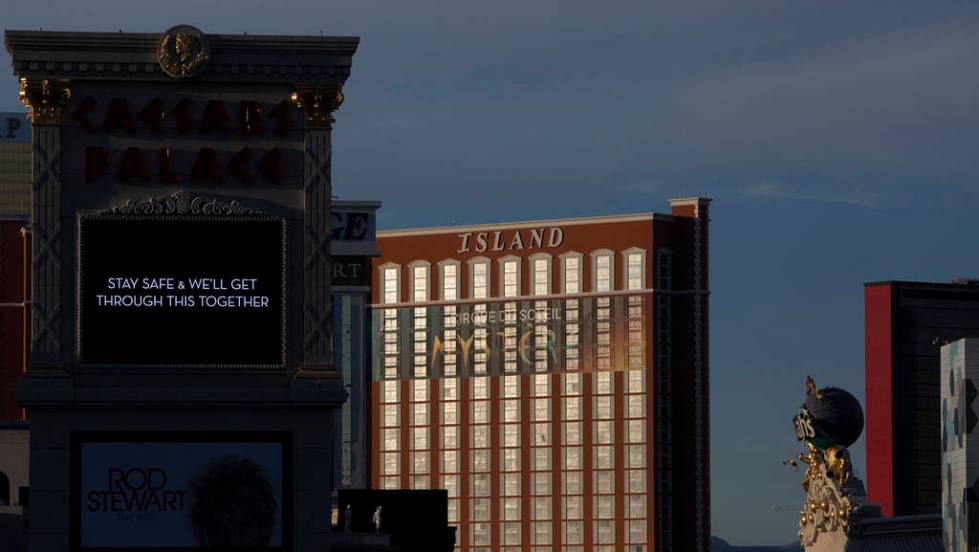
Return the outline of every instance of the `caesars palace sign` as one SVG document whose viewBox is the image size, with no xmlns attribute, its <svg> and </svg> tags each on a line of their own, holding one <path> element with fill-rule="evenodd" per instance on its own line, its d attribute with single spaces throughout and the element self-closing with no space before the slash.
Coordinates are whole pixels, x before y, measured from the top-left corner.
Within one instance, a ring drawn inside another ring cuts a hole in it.
<svg viewBox="0 0 979 552">
<path fill-rule="evenodd" d="M 35 190 L 37 206 L 56 198 L 63 206 L 36 214 L 36 246 L 42 251 L 55 248 L 43 238 L 69 235 L 74 243 L 76 278 L 58 291 L 62 303 L 76 306 L 74 333 L 58 327 L 56 308 L 41 313 L 41 305 L 57 305 L 40 297 L 33 315 L 46 328 L 52 347 L 72 342 L 76 363 L 95 366 L 111 365 L 279 368 L 287 365 L 330 366 L 329 337 L 321 318 L 328 316 L 321 283 L 331 277 L 340 285 L 364 285 L 363 260 L 327 257 L 329 239 L 359 239 L 367 222 L 351 214 L 344 225 L 331 224 L 329 176 L 330 140 L 320 138 L 332 130 L 332 112 L 343 102 L 341 88 L 356 41 L 312 38 L 299 47 L 273 37 L 207 36 L 191 26 L 177 26 L 160 35 L 153 47 L 144 37 L 124 35 L 118 40 L 133 41 L 128 48 L 155 48 L 159 71 L 144 63 L 87 63 L 77 69 L 102 73 L 96 78 L 21 77 L 20 98 L 29 108 L 36 132 L 59 132 L 60 177 L 67 186 Z M 76 223 L 59 234 L 48 230 L 47 212 L 73 213 Z M 280 66 L 254 65 L 255 55 L 240 52 L 270 49 L 289 54 L 276 61 Z M 288 298 L 301 290 L 304 304 L 297 307 Z M 64 40 L 88 41 L 88 37 L 65 34 Z M 56 69 L 73 67 L 68 62 L 51 65 Z M 70 339 L 52 340 L 63 331 Z M 120 255 L 120 250 L 145 254 Z M 301 331 L 301 341 L 289 336 Z M 291 245 L 297 235 L 304 243 Z"/>
<path fill-rule="evenodd" d="M 93 115 L 100 103 L 90 96 L 83 99 L 70 114 L 87 134 L 132 134 L 138 131 L 161 137 L 169 130 L 179 137 L 228 137 L 236 135 L 244 138 L 269 134 L 283 137 L 294 125 L 290 100 L 283 99 L 272 107 L 255 100 L 244 99 L 229 107 L 220 99 L 209 99 L 200 115 L 195 117 L 190 98 L 180 98 L 169 106 L 159 98 L 152 98 L 144 106 L 130 106 L 126 98 L 111 98 L 101 120 L 92 120 Z M 127 147 L 121 152 L 111 152 L 106 146 L 89 146 L 84 149 L 84 172 L 86 181 L 92 182 L 105 174 L 112 174 L 118 182 L 158 180 L 163 183 L 178 183 L 185 180 L 196 182 L 223 182 L 227 176 L 242 184 L 252 184 L 256 172 L 273 184 L 279 184 L 283 176 L 282 154 L 279 148 L 272 147 L 266 151 L 254 151 L 246 146 L 227 154 L 220 154 L 212 147 L 199 147 L 186 166 L 176 166 L 172 149 L 166 146 L 151 150 L 140 147 Z"/>
</svg>

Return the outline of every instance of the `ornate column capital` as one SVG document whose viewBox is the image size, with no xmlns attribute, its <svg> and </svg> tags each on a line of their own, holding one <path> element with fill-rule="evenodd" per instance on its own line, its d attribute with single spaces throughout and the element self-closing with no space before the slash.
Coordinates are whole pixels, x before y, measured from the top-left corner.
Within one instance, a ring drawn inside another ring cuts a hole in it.
<svg viewBox="0 0 979 552">
<path fill-rule="evenodd" d="M 29 109 L 28 117 L 34 125 L 58 125 L 61 121 L 61 107 L 66 104 L 71 95 L 69 80 L 29 79 L 25 77 L 20 79 L 19 99 L 23 105 Z"/>
<path fill-rule="evenodd" d="M 339 108 L 344 99 L 341 89 L 341 85 L 312 85 L 300 84 L 295 86 L 296 90 L 291 94 L 291 100 L 299 109 L 304 111 L 304 124 L 306 129 L 320 129 L 331 130 L 334 119 L 331 113 Z"/>
</svg>

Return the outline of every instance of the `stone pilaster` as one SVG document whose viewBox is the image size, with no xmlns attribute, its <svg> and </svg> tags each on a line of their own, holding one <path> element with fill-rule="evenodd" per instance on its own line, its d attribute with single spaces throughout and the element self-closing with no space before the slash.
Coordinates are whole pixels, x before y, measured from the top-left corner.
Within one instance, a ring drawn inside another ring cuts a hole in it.
<svg viewBox="0 0 979 552">
<path fill-rule="evenodd" d="M 333 119 L 332 113 L 344 100 L 339 86 L 320 86 L 298 85 L 292 96 L 294 104 L 303 111 L 304 131 L 304 180 L 303 195 L 305 208 L 303 225 L 304 247 L 304 295 L 303 308 L 304 318 L 302 375 L 313 377 L 336 374 L 332 362 L 332 345 L 328 330 L 331 313 L 330 280 L 330 239 L 332 127 Z"/>
<path fill-rule="evenodd" d="M 31 321 L 30 354 L 32 367 L 61 366 L 63 330 L 62 325 L 62 237 L 61 203 L 62 184 L 61 173 L 61 108 L 70 97 L 69 82 L 64 80 L 33 79 L 21 78 L 20 83 L 20 100 L 28 109 L 33 128 L 33 158 L 31 240 L 32 257 L 31 278 Z"/>
</svg>

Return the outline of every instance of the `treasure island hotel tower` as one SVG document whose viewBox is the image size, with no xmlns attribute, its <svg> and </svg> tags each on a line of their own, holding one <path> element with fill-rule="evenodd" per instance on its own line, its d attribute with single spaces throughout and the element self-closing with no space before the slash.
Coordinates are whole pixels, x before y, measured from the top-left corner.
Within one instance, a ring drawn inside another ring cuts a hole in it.
<svg viewBox="0 0 979 552">
<path fill-rule="evenodd" d="M 447 489 L 449 498 L 449 523 L 457 526 L 457 550 L 468 552 L 625 552 L 648 551 L 706 552 L 709 546 L 708 303 L 708 199 L 672 199 L 670 214 L 636 214 L 377 232 L 380 256 L 373 259 L 371 425 L 371 485 L 383 489 Z"/>
</svg>

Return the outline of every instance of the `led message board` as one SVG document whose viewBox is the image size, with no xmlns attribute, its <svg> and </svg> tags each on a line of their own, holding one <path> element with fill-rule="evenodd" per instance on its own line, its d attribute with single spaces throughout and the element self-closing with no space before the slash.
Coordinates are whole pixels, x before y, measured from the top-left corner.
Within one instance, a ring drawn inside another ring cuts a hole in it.
<svg viewBox="0 0 979 552">
<path fill-rule="evenodd" d="M 194 217 L 157 218 L 116 215 L 97 215 L 79 218 L 79 278 L 78 301 L 79 361 L 91 365 L 238 366 L 272 366 L 284 364 L 284 275 L 285 269 L 284 226 L 282 220 L 259 217 L 198 218 Z"/>
<path fill-rule="evenodd" d="M 72 549 L 85 551 L 133 549 L 175 550 L 193 548 L 246 548 L 250 550 L 283 550 L 291 548 L 287 528 L 291 526 L 291 439 L 289 434 L 236 432 L 212 433 L 150 432 L 146 433 L 120 432 L 97 433 L 79 432 L 72 435 L 72 469 L 75 483 L 71 491 L 71 525 Z"/>
</svg>

